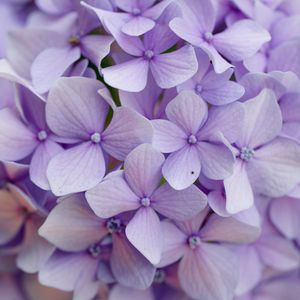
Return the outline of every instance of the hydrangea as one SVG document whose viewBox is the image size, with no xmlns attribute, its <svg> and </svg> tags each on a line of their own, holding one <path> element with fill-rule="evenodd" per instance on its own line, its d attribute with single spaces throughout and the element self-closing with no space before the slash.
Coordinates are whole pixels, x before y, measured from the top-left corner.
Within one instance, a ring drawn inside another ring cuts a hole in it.
<svg viewBox="0 0 300 300">
<path fill-rule="evenodd" d="M 296 0 L 7 0 L 0 2 L 0 91 L 0 298 L 6 300 L 261 300 L 299 300 L 300 294 L 300 42 L 300 2 Z"/>
</svg>

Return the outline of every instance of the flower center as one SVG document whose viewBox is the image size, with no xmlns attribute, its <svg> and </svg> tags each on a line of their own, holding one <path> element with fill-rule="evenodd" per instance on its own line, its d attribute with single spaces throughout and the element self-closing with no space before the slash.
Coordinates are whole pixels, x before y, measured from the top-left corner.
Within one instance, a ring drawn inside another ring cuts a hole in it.
<svg viewBox="0 0 300 300">
<path fill-rule="evenodd" d="M 92 245 L 88 248 L 88 252 L 92 257 L 96 258 L 101 254 L 102 250 L 100 245 L 98 244 L 94 244 Z"/>
<path fill-rule="evenodd" d="M 109 233 L 113 233 L 120 232 L 121 230 L 121 221 L 118 219 L 113 218 L 109 220 L 108 220 L 106 224 L 106 227 Z"/>
<path fill-rule="evenodd" d="M 141 10 L 138 8 L 133 8 L 132 11 L 132 15 L 135 16 L 139 16 L 141 14 Z"/>
<path fill-rule="evenodd" d="M 201 241 L 200 237 L 196 235 L 193 235 L 189 237 L 188 242 L 189 246 L 191 249 L 195 249 L 200 245 Z"/>
<path fill-rule="evenodd" d="M 254 150 L 251 149 L 246 147 L 243 147 L 240 151 L 239 157 L 243 160 L 245 161 L 249 161 L 252 158 L 254 154 Z"/>
<path fill-rule="evenodd" d="M 90 137 L 91 141 L 96 144 L 99 143 L 100 143 L 101 139 L 101 135 L 97 132 L 93 133 Z"/>
<path fill-rule="evenodd" d="M 79 37 L 74 35 L 74 36 L 69 37 L 68 42 L 70 45 L 75 46 L 79 45 L 80 43 L 80 39 Z"/>
<path fill-rule="evenodd" d="M 203 87 L 199 84 L 198 83 L 195 87 L 195 90 L 196 94 L 200 95 L 203 89 Z"/>
<path fill-rule="evenodd" d="M 141 205 L 145 207 L 149 207 L 151 203 L 151 200 L 147 197 L 145 197 L 140 200 Z"/>
<path fill-rule="evenodd" d="M 203 34 L 203 38 L 206 42 L 210 42 L 213 38 L 213 34 L 210 32 L 206 32 Z"/>
<path fill-rule="evenodd" d="M 197 139 L 195 135 L 190 135 L 188 138 L 188 143 L 191 144 L 196 144 L 197 143 Z"/>
<path fill-rule="evenodd" d="M 43 141 L 47 139 L 47 135 L 48 136 L 46 131 L 42 130 L 43 131 L 38 132 L 37 137 L 39 141 Z"/>
<path fill-rule="evenodd" d="M 151 60 L 153 58 L 154 54 L 153 50 L 149 50 L 151 49 L 147 50 L 144 52 L 144 56 L 147 60 Z"/>
<path fill-rule="evenodd" d="M 154 282 L 157 283 L 163 283 L 165 279 L 166 275 L 164 270 L 158 269 L 157 268 L 154 278 Z"/>
</svg>

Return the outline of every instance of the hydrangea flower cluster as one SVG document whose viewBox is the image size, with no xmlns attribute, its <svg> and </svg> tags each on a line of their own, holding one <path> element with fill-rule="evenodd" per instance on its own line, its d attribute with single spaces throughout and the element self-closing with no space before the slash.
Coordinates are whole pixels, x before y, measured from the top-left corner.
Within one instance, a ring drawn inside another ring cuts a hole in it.
<svg viewBox="0 0 300 300">
<path fill-rule="evenodd" d="M 298 0 L 6 0 L 0 3 L 1 26 L 0 67 L 0 298 L 6 300 L 300 300 L 300 4 Z"/>
</svg>

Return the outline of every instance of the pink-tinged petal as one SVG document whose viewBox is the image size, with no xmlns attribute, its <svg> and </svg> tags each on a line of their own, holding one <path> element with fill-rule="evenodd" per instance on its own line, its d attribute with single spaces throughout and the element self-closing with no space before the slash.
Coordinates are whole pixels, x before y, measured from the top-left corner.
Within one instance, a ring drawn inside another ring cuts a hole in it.
<svg viewBox="0 0 300 300">
<path fill-rule="evenodd" d="M 111 259 L 111 265 L 112 271 L 118 282 L 124 286 L 133 288 L 138 289 L 145 289 L 151 286 L 154 277 L 156 268 L 138 251 L 132 246 L 126 238 L 120 235 L 113 235 L 113 247 Z"/>
<path fill-rule="evenodd" d="M 191 186 L 183 190 L 179 191 L 172 189 L 168 184 L 164 184 L 156 190 L 151 198 L 153 202 L 151 205 L 155 210 L 164 216 L 174 220 L 181 221 L 187 220 L 193 217 L 206 207 L 207 203 L 207 199 L 205 194 L 198 188 L 194 185 Z"/>
<path fill-rule="evenodd" d="M 269 32 L 265 30 L 262 26 L 255 22 L 251 20 L 243 20 L 235 23 L 222 33 L 216 34 L 213 38 L 213 44 L 217 50 L 227 58 L 233 61 L 240 61 L 255 54 L 261 47 L 264 43 L 269 42 L 271 38 Z"/>
<path fill-rule="evenodd" d="M 129 153 L 135 148 L 141 144 L 146 143 L 151 143 L 153 134 L 153 130 L 151 124 L 147 119 L 131 109 L 126 107 L 116 108 L 112 120 L 107 129 L 103 132 L 102 137 L 102 145 L 104 150 L 114 157 L 119 160 L 124 160 Z"/>
<path fill-rule="evenodd" d="M 284 43 L 277 47 L 273 50 L 270 53 L 267 70 L 268 72 L 273 71 L 282 71 L 284 72 L 289 71 L 294 72 L 299 78 L 300 76 L 300 59 L 299 55 L 300 47 L 300 40 L 298 39 L 294 39 L 292 40 Z"/>
<path fill-rule="evenodd" d="M 201 170 L 204 175 L 210 179 L 219 180 L 227 178 L 233 173 L 234 162 L 235 160 L 233 154 L 229 148 L 223 144 L 212 143 L 204 142 L 200 142 L 197 146 L 200 156 L 202 169 Z"/>
<path fill-rule="evenodd" d="M 264 89 L 259 95 L 252 99 L 245 102 L 244 104 L 246 113 L 244 123 L 242 129 L 243 134 L 239 140 L 238 138 L 237 144 L 241 147 L 249 147 L 253 149 L 266 143 L 271 141 L 277 136 L 278 136 L 282 126 L 282 118 L 280 109 L 275 95 L 272 91 L 268 89 Z"/>
<path fill-rule="evenodd" d="M 143 207 L 138 210 L 130 221 L 126 227 L 126 235 L 128 239 L 134 247 L 138 250 L 153 264 L 159 263 L 161 256 L 162 249 L 163 237 L 161 230 L 160 221 L 158 216 L 154 210 L 150 207 Z"/>
<path fill-rule="evenodd" d="M 48 91 L 53 85 L 56 80 L 63 75 L 66 70 L 76 61 L 80 58 L 80 49 L 77 47 L 72 48 L 70 47 L 66 47 L 62 48 L 50 48 L 46 49 L 39 54 L 34 61 L 31 67 L 31 74 L 32 82 L 34 87 L 38 92 L 42 94 Z"/>
<path fill-rule="evenodd" d="M 188 237 L 185 233 L 181 231 L 178 227 L 168 220 L 161 221 L 161 228 L 164 236 L 163 243 L 163 248 L 162 252 L 161 259 L 157 267 L 163 267 L 171 264 L 179 260 L 184 254 L 186 242 Z"/>
<path fill-rule="evenodd" d="M 212 62 L 215 72 L 219 74 L 222 73 L 223 73 L 230 68 L 231 68 L 234 66 L 231 64 L 225 59 L 219 53 L 211 44 L 202 43 L 199 47 L 208 54 L 209 57 Z"/>
<path fill-rule="evenodd" d="M 111 45 L 112 44 L 114 40 L 111 36 L 101 35 L 89 35 L 84 37 L 83 37 L 80 42 L 80 47 L 82 54 L 83 55 L 91 61 L 92 61 L 94 65 L 98 68 L 100 68 L 102 59 L 108 55 L 110 51 Z"/>
<path fill-rule="evenodd" d="M 64 252 L 56 251 L 41 269 L 39 272 L 39 279 L 40 283 L 47 286 L 52 287 L 65 291 L 71 291 L 75 290 L 77 286 L 83 285 L 91 281 L 95 275 L 97 267 L 97 263 L 95 263 L 95 259 L 91 256 L 80 252 L 80 253 L 69 254 Z"/>
<path fill-rule="evenodd" d="M 134 16 L 134 17 L 122 26 L 122 32 L 128 35 L 133 36 L 139 36 L 149 31 L 155 26 L 155 22 L 152 20 L 148 18 L 141 16 Z"/>
<path fill-rule="evenodd" d="M 154 78 L 156 82 L 160 87 L 165 89 L 174 87 L 184 82 L 192 77 L 197 72 L 198 66 L 198 62 L 193 47 L 188 45 L 183 47 L 176 51 L 155 56 L 150 62 L 150 68 Z"/>
<path fill-rule="evenodd" d="M 283 198 L 275 199 L 271 202 L 270 211 L 270 217 L 272 222 L 283 235 L 290 239 L 295 239 L 298 237 L 300 230 L 300 220 L 299 216 L 300 212 L 300 203 L 299 199 L 285 197 Z"/>
<path fill-rule="evenodd" d="M 88 202 L 90 206 L 97 215 L 103 218 L 109 218 L 114 216 L 120 213 L 137 209 L 140 207 L 139 198 L 138 196 L 134 194 L 123 177 L 122 175 L 105 179 L 100 183 L 93 188 L 87 191 L 85 195 Z"/>
<path fill-rule="evenodd" d="M 101 284 L 97 281 L 90 281 L 92 282 L 88 282 L 83 285 L 79 285 L 74 291 L 72 300 L 78 300 L 93 299 L 98 296 L 98 293 L 101 287 Z"/>
<path fill-rule="evenodd" d="M 105 162 L 102 150 L 99 145 L 95 145 L 90 142 L 86 142 L 64 151 L 56 155 L 49 163 L 47 171 L 47 175 L 51 189 L 55 195 L 60 196 L 88 190 L 98 184 L 102 179 L 105 173 Z"/>
<path fill-rule="evenodd" d="M 255 245 L 260 256 L 262 260 L 266 265 L 281 271 L 288 271 L 298 269 L 300 265 L 300 257 L 299 252 L 292 242 L 282 237 L 273 235 L 274 236 L 263 236 Z"/>
<path fill-rule="evenodd" d="M 64 199 L 56 206 L 52 210 L 43 224 L 39 229 L 39 235 L 43 237 L 60 249 L 66 251 L 83 251 L 93 244 L 98 242 L 107 234 L 107 230 L 103 225 L 103 221 L 94 214 L 87 204 L 83 196 L 79 194 L 75 194 Z"/>
<path fill-rule="evenodd" d="M 217 132 L 221 132 L 227 140 L 231 143 L 235 142 L 241 134 L 241 127 L 243 124 L 245 115 L 245 111 L 244 107 L 241 103 L 237 102 L 232 104 L 231 104 L 220 107 L 212 107 L 209 111 L 208 119 L 202 128 L 198 135 L 201 140 L 206 140 L 210 138 Z"/>
<path fill-rule="evenodd" d="M 42 29 L 31 29 L 26 28 L 22 29 L 17 29 L 9 32 L 8 37 L 7 44 L 7 48 L 8 60 L 11 65 L 16 72 L 22 77 L 29 79 L 31 78 L 30 72 L 30 68 L 33 62 L 39 54 L 44 50 L 48 48 L 55 47 L 64 47 L 66 44 L 66 39 L 64 35 L 54 31 Z"/>
<path fill-rule="evenodd" d="M 10 64 L 6 59 L 1 59 L 0 62 L 0 77 L 11 81 L 19 84 L 23 86 L 29 90 L 39 98 L 43 101 L 45 101 L 44 97 L 38 94 L 35 90 L 30 81 L 25 79 L 17 74 Z"/>
<path fill-rule="evenodd" d="M 25 221 L 26 215 L 20 210 L 21 206 L 15 198 L 13 193 L 6 189 L 1 189 L 0 192 L 0 244 L 4 244 L 8 242 L 14 238 L 23 226 L 23 222 Z"/>
<path fill-rule="evenodd" d="M 60 137 L 71 138 L 78 141 L 84 139 L 90 139 L 90 135 L 96 132 L 101 133 L 104 127 L 106 117 L 109 107 L 107 103 L 97 92 L 100 88 L 103 88 L 103 84 L 96 80 L 82 77 L 74 77 L 70 78 L 60 78 L 54 85 L 49 94 L 46 106 L 46 116 L 47 122 L 52 131 Z"/>
<path fill-rule="evenodd" d="M 239 281 L 236 290 L 236 295 L 242 295 L 252 290 L 260 281 L 262 277 L 263 265 L 254 246 L 245 246 L 237 248 L 237 254 L 239 261 Z"/>
<path fill-rule="evenodd" d="M 51 159 L 57 154 L 63 151 L 63 148 L 58 144 L 49 139 L 44 142 L 39 144 L 39 145 L 34 152 L 30 164 L 29 173 L 31 181 L 42 189 L 49 190 L 50 188 L 46 173 L 48 165 Z"/>
<path fill-rule="evenodd" d="M 55 247 L 43 238 L 39 236 L 37 230 L 40 223 L 34 220 L 27 220 L 25 228 L 25 239 L 23 243 L 19 254 L 17 258 L 17 265 L 22 271 L 29 273 L 35 273 L 39 271 L 43 266 L 55 250 Z"/>
<path fill-rule="evenodd" d="M 196 299 L 217 300 L 228 300 L 232 299 L 238 280 L 238 268 L 236 259 L 233 254 L 223 247 L 219 245 L 207 244 L 203 243 L 196 249 L 187 251 L 184 256 L 179 265 L 179 280 L 184 291 L 191 297 Z"/>
<path fill-rule="evenodd" d="M 140 197 L 150 197 L 154 190 L 158 187 L 162 177 L 162 166 L 165 160 L 163 154 L 154 149 L 151 145 L 147 144 L 143 144 L 134 149 L 127 157 L 124 164 L 125 173 L 125 177 L 129 185 L 134 192 L 136 194 Z"/>
<path fill-rule="evenodd" d="M 198 151 L 197 147 L 188 145 L 180 150 L 169 155 L 164 164 L 162 170 L 163 175 L 172 187 L 177 190 L 181 190 L 186 188 L 193 184 L 200 174 L 201 166 L 201 162 Z"/>
<path fill-rule="evenodd" d="M 187 143 L 187 134 L 179 127 L 167 120 L 157 119 L 159 120 L 152 120 L 151 123 L 153 127 L 154 131 L 153 139 L 152 143 L 153 147 L 163 153 L 171 153 L 176 151 L 184 147 Z"/>
<path fill-rule="evenodd" d="M 252 190 L 247 173 L 246 169 L 247 165 L 238 159 L 235 163 L 233 170 L 233 174 L 228 178 L 224 179 L 224 183 L 226 198 L 226 209 L 229 213 L 233 214 L 247 209 L 251 207 L 254 202 L 254 198 Z"/>
<path fill-rule="evenodd" d="M 221 217 L 215 214 L 213 214 L 204 225 L 204 228 L 201 229 L 200 234 L 201 239 L 205 241 L 210 241 L 225 242 L 243 244 L 250 243 L 256 240 L 259 236 L 261 232 L 260 227 L 255 224 L 250 224 L 245 220 L 241 219 L 237 219 L 235 216 L 231 217 Z"/>
<path fill-rule="evenodd" d="M 105 82 L 111 86 L 125 91 L 132 92 L 140 92 L 146 87 L 148 75 L 149 66 L 149 62 L 143 58 L 138 58 L 133 60 L 132 60 L 116 65 L 102 69 L 103 74 Z"/>
<path fill-rule="evenodd" d="M 31 300 L 37 300 L 41 299 L 46 300 L 70 300 L 72 296 L 72 293 L 63 291 L 48 287 L 39 283 L 37 274 L 25 274 L 22 278 L 23 293 L 26 293 Z M 23 296 L 21 300 L 24 300 Z M 17 300 L 19 299 L 14 299 Z"/>
<path fill-rule="evenodd" d="M 191 91 L 183 91 L 167 105 L 166 110 L 166 114 L 169 120 L 174 123 L 180 127 L 188 134 L 196 134 L 206 120 L 207 116 L 208 110 L 207 104 L 197 95 Z"/>
<path fill-rule="evenodd" d="M 286 194 L 296 187 L 300 180 L 300 147 L 298 143 L 287 138 L 277 138 L 272 142 L 256 151 L 254 160 L 249 166 L 247 170 L 251 184 L 256 192 L 272 197 L 280 197 Z"/>
<path fill-rule="evenodd" d="M 111 290 L 110 294 L 109 295 L 109 300 L 121 300 L 119 299 L 126 300 L 142 300 L 140 299 L 147 300 L 155 300 L 151 289 L 141 290 L 126 287 L 119 285 L 115 285 Z"/>
<path fill-rule="evenodd" d="M 33 152 L 37 145 L 38 141 L 34 133 L 30 131 L 26 125 L 20 121 L 18 117 L 10 108 L 5 108 L 0 111 L 0 159 L 2 160 L 15 161 L 24 158 Z"/>
</svg>

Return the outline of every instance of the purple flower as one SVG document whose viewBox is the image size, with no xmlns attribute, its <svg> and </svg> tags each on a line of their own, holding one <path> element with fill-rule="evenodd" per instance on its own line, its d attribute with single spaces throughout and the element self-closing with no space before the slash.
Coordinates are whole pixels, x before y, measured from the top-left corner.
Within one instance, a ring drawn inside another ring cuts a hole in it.
<svg viewBox="0 0 300 300">
<path fill-rule="evenodd" d="M 48 165 L 47 174 L 51 188 L 54 194 L 59 196 L 77 192 L 85 191 L 93 187 L 101 181 L 106 171 L 106 164 L 103 150 L 118 160 L 124 160 L 127 154 L 138 145 L 145 142 L 151 142 L 152 136 L 152 128 L 150 123 L 146 119 L 130 109 L 126 108 L 116 108 L 112 120 L 105 130 L 105 122 L 109 108 L 109 104 L 97 92 L 105 87 L 99 81 L 85 78 L 74 78 L 60 78 L 51 90 L 48 99 L 46 106 L 46 114 L 47 122 L 52 131 L 58 136 L 60 141 L 74 146 L 60 153 L 53 158 Z"/>
<path fill-rule="evenodd" d="M 63 17 L 59 30 L 55 29 L 31 28 L 21 29 L 15 30 L 10 32 L 8 42 L 8 60 L 18 74 L 26 79 L 31 80 L 35 90 L 42 94 L 48 91 L 56 79 L 63 75 L 82 55 L 88 58 L 99 68 L 102 60 L 109 52 L 111 43 L 113 42 L 113 38 L 109 36 L 91 35 L 87 35 L 92 28 L 89 27 L 88 21 L 83 18 L 78 19 L 77 13 L 71 13 Z M 26 55 L 21 54 L 26 48 Z"/>
<path fill-rule="evenodd" d="M 44 189 L 50 189 L 49 183 L 45 173 L 50 159 L 64 149 L 54 140 L 54 136 L 47 125 L 45 118 L 45 103 L 39 98 L 28 90 L 20 86 L 19 89 L 19 99 L 21 106 L 22 113 L 18 114 L 11 109 L 7 108 L 0 110 L 0 159 L 4 161 L 19 161 L 31 155 L 29 171 L 30 177 L 35 184 Z"/>
<path fill-rule="evenodd" d="M 57 251 L 46 264 L 39 274 L 41 282 L 65 290 L 75 290 L 90 282 L 95 281 L 95 274 L 100 272 L 103 267 L 100 261 L 107 261 L 109 258 L 109 263 L 113 276 L 119 282 L 123 285 L 134 288 L 144 289 L 150 286 L 154 277 L 155 269 L 146 258 L 130 244 L 124 234 L 125 225 L 121 217 L 112 218 L 105 220 L 96 216 L 89 207 L 82 195 L 77 194 L 68 197 L 62 200 L 50 213 L 47 219 L 39 230 L 39 234 L 48 240 L 60 249 L 67 252 Z M 105 243 L 105 238 L 109 233 L 112 240 L 108 239 Z M 82 271 L 86 276 L 82 279 Z"/>
<path fill-rule="evenodd" d="M 167 220 L 162 222 L 165 238 L 163 254 L 159 266 L 167 265 L 179 260 L 178 277 L 183 290 L 193 299 L 202 299 L 215 300 L 232 299 L 238 279 L 237 261 L 234 255 L 224 246 L 213 242 L 245 243 L 255 240 L 259 231 L 255 226 L 247 231 L 245 229 L 248 225 L 231 218 L 221 218 L 216 215 L 208 216 L 206 211 L 203 212 L 190 220 L 185 222 L 177 222 L 175 224 Z"/>
<path fill-rule="evenodd" d="M 214 7 L 211 0 L 189 0 L 180 2 L 184 14 L 182 18 L 174 18 L 170 23 L 170 28 L 181 38 L 195 46 L 200 48 L 206 52 L 212 61 L 214 68 L 217 73 L 222 73 L 232 66 L 221 55 L 232 61 L 241 61 L 257 52 L 264 43 L 270 41 L 270 35 L 264 28 L 254 21 L 248 20 L 244 20 L 237 22 L 221 33 L 214 34 L 216 15 Z"/>
<path fill-rule="evenodd" d="M 233 69 L 229 69 L 221 74 L 217 74 L 210 65 L 210 61 L 208 57 L 201 49 L 196 51 L 199 67 L 197 73 L 190 79 L 177 87 L 177 89 L 179 92 L 183 90 L 192 90 L 210 104 L 219 106 L 220 105 L 224 105 L 233 102 L 237 100 L 243 95 L 245 91 L 243 87 L 235 82 L 229 80 L 233 73 Z"/>
<path fill-rule="evenodd" d="M 154 133 L 153 144 L 155 148 L 164 153 L 170 153 L 165 162 L 162 171 L 164 176 L 170 185 L 176 189 L 183 189 L 191 185 L 199 176 L 201 172 L 209 178 L 217 180 L 226 178 L 232 174 L 234 161 L 234 157 L 225 140 L 224 136 L 231 142 L 235 141 L 239 133 L 239 129 L 236 124 L 242 122 L 243 116 L 243 108 L 241 104 L 237 103 L 217 108 L 213 108 L 208 111 L 207 104 L 197 95 L 191 91 L 183 91 L 166 106 L 166 113 L 168 120 L 153 120 Z"/>
<path fill-rule="evenodd" d="M 258 96 L 245 102 L 246 113 L 241 135 L 235 143 L 235 149 L 237 158 L 232 175 L 224 180 L 227 204 L 226 205 L 228 211 L 234 213 L 253 206 L 253 193 L 261 193 L 268 196 L 277 197 L 284 195 L 295 187 L 299 183 L 300 169 L 300 148 L 298 144 L 290 139 L 278 137 L 282 127 L 282 117 L 277 100 L 273 92 L 269 90 L 263 90 Z"/>
<path fill-rule="evenodd" d="M 163 237 L 161 230 L 161 225 L 158 213 L 164 216 L 177 220 L 184 220 L 193 216 L 203 209 L 206 205 L 206 196 L 196 186 L 192 186 L 182 191 L 178 191 L 174 190 L 167 184 L 159 186 L 161 179 L 161 169 L 164 162 L 164 156 L 149 145 L 144 144 L 132 151 L 127 157 L 124 164 L 124 173 L 109 176 L 109 177 L 94 188 L 86 192 L 86 198 L 91 207 L 98 216 L 104 218 L 109 218 L 123 212 L 136 210 L 136 212 L 126 227 L 126 235 L 130 242 L 153 264 L 157 264 L 160 260 Z"/>
<path fill-rule="evenodd" d="M 114 87 L 129 92 L 140 92 L 146 87 L 149 71 L 151 71 L 154 79 L 160 88 L 172 88 L 190 78 L 196 73 L 198 65 L 193 47 L 189 46 L 185 46 L 175 51 L 168 53 L 163 53 L 176 43 L 178 39 L 169 29 L 165 23 L 168 23 L 165 19 L 169 20 L 173 12 L 171 4 L 166 10 L 165 14 L 161 16 L 163 20 L 164 25 L 158 24 L 155 28 L 148 32 L 143 36 L 143 40 L 137 37 L 128 36 L 123 33 L 116 24 L 119 20 L 118 17 L 112 19 L 110 18 L 105 19 L 105 27 L 114 37 L 121 48 L 127 53 L 135 57 L 134 59 L 106 68 L 102 70 L 105 82 Z M 93 9 L 96 13 L 100 14 L 97 9 Z M 172 10 L 168 15 L 168 9 Z"/>
</svg>

